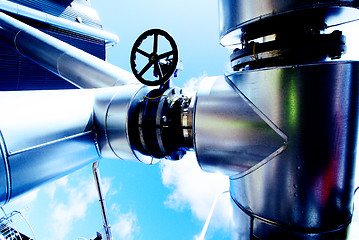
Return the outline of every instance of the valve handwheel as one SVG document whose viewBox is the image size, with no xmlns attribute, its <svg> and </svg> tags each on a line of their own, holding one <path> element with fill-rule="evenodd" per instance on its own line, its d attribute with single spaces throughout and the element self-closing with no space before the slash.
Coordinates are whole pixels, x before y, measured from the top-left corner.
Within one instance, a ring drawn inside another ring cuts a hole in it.
<svg viewBox="0 0 359 240">
<path fill-rule="evenodd" d="M 159 29 L 152 29 L 143 33 L 139 37 L 135 42 L 131 52 L 130 62 L 132 71 L 136 78 L 142 83 L 146 85 L 151 86 L 161 85 L 167 82 L 176 70 L 178 59 L 178 51 L 177 46 L 174 40 L 166 31 Z M 160 52 L 161 50 L 161 46 L 159 46 L 159 39 L 163 38 L 168 41 L 170 48 L 165 50 L 164 52 Z M 137 66 L 136 61 L 136 57 L 141 54 L 146 60 L 144 66 Z M 150 44 L 152 53 L 142 49 L 140 45 L 147 46 L 149 42 Z M 153 68 L 153 74 L 145 74 L 152 68 Z M 147 38 L 153 35 L 153 38 Z M 136 68 L 139 67 L 140 69 Z"/>
</svg>

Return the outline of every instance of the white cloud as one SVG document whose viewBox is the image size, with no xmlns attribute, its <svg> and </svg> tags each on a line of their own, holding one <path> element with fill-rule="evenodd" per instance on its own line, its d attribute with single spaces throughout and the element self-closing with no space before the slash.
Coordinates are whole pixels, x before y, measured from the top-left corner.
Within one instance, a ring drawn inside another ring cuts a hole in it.
<svg viewBox="0 0 359 240">
<path fill-rule="evenodd" d="M 50 198 L 52 200 L 54 199 L 56 190 L 59 187 L 65 187 L 68 183 L 68 176 L 66 176 L 59 179 L 44 186 L 44 191 Z"/>
<path fill-rule="evenodd" d="M 207 217 L 213 202 L 217 195 L 229 189 L 229 182 L 228 177 L 222 175 L 203 172 L 198 165 L 196 159 L 194 152 L 190 152 L 181 160 L 176 162 L 166 161 L 162 161 L 160 164 L 162 171 L 162 183 L 173 190 L 165 203 L 169 207 L 178 210 L 189 207 L 195 216 L 199 219 L 204 221 Z M 229 193 L 219 197 L 211 222 L 212 227 L 213 226 L 226 228 L 232 225 L 232 205 L 231 207 Z"/>
<path fill-rule="evenodd" d="M 206 74 L 203 74 L 203 76 L 195 78 L 193 78 L 189 79 L 185 84 L 184 82 L 183 88 L 188 95 L 190 96 L 194 96 L 196 93 L 199 85 L 202 80 L 206 77 L 207 77 Z"/>
<path fill-rule="evenodd" d="M 27 219 L 34 218 L 32 223 L 36 222 L 40 218 L 44 218 L 43 226 L 36 230 L 36 223 L 34 226 L 35 233 L 40 234 L 41 238 L 59 240 L 68 239 L 74 230 L 77 236 L 83 234 L 75 230 L 74 226 L 81 221 L 87 222 L 88 213 L 96 204 L 96 211 L 99 206 L 98 200 L 99 200 L 93 175 L 86 173 L 82 170 L 45 185 L 41 188 L 34 190 L 11 202 L 6 208 L 20 210 L 29 208 Z M 133 235 L 137 230 L 137 218 L 135 214 L 129 213 L 124 214 L 120 212 L 118 207 L 114 205 L 110 209 L 112 213 L 116 212 L 113 228 L 115 239 L 133 239 Z M 102 190 L 107 203 L 112 196 L 116 195 L 117 191 L 112 188 L 112 184 L 113 178 L 101 178 L 102 182 Z M 46 210 L 41 210 L 41 214 L 45 213 L 49 215 L 40 216 L 38 212 L 35 212 L 39 206 L 35 206 L 37 199 L 45 202 L 46 206 Z M 20 230 L 28 231 L 27 225 Z M 100 230 L 102 224 L 97 226 Z"/>
<path fill-rule="evenodd" d="M 117 190 L 111 189 L 111 186 L 112 178 L 101 178 L 101 183 L 102 189 L 104 196 L 103 196 L 104 198 L 109 200 L 111 197 L 112 196 L 116 195 L 118 192 Z"/>
<path fill-rule="evenodd" d="M 186 94 L 191 97 L 195 97 L 196 94 L 198 89 L 201 84 L 202 81 L 204 81 L 204 84 L 205 85 L 201 87 L 203 91 L 203 88 L 207 88 L 208 87 L 203 87 L 206 86 L 206 83 L 211 82 L 219 78 L 223 78 L 223 76 L 207 76 L 205 72 L 203 75 L 199 77 L 195 77 L 190 79 L 186 82 L 184 83 L 183 88 L 184 89 Z"/>
<path fill-rule="evenodd" d="M 130 240 L 134 239 L 134 235 L 138 230 L 139 228 L 137 224 L 137 216 L 131 212 L 130 212 L 126 214 L 120 214 L 114 224 L 112 225 L 111 230 L 114 237 L 114 239 L 122 240 L 123 239 Z"/>
<path fill-rule="evenodd" d="M 51 187 L 56 189 L 55 190 L 51 189 L 50 193 L 50 197 L 55 195 L 55 192 L 59 191 L 66 196 L 66 199 L 60 203 L 56 203 L 56 198 L 53 198 L 54 203 L 52 204 L 51 225 L 53 232 L 53 238 L 59 239 L 66 239 L 67 234 L 72 230 L 72 226 L 74 222 L 85 218 L 88 209 L 90 205 L 98 200 L 98 196 L 97 191 L 91 175 L 87 177 L 83 177 L 77 181 L 77 185 L 70 185 L 67 180 L 61 181 Z M 104 184 L 103 185 L 104 195 L 109 190 L 110 186 L 110 181 L 107 179 L 103 179 Z"/>
</svg>

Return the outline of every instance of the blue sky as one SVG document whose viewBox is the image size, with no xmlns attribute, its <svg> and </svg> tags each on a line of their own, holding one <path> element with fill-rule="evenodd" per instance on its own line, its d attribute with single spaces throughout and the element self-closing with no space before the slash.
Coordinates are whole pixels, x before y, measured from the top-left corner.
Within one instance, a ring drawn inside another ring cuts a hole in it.
<svg viewBox="0 0 359 240">
<path fill-rule="evenodd" d="M 194 153 L 190 153 L 186 158 L 178 162 L 162 162 L 150 166 L 135 162 L 103 159 L 100 164 L 100 170 L 106 197 L 106 202 L 114 239 L 195 239 L 200 233 L 215 196 L 228 188 L 228 179 L 223 176 L 206 173 L 200 170 L 195 159 Z M 133 43 L 142 32 L 152 28 L 160 28 L 169 32 L 178 44 L 180 59 L 183 63 L 184 69 L 173 83 L 178 86 L 187 86 L 189 92 L 193 91 L 193 86 L 205 76 L 223 75 L 227 68 L 229 53 L 226 49 L 219 45 L 217 0 L 175 1 L 156 0 L 152 1 L 139 0 L 129 1 L 108 1 L 92 0 L 92 4 L 97 10 L 103 23 L 104 29 L 119 36 L 121 42 L 108 50 L 108 61 L 130 72 L 129 56 Z M 102 218 L 90 165 L 55 182 L 46 185 L 5 206 L 6 211 L 27 209 L 24 213 L 30 222 L 38 239 L 91 239 L 102 229 Z M 220 196 L 206 239 L 230 239 L 231 209 L 228 194 Z M 21 230 L 28 232 L 28 227 L 19 225 Z"/>
<path fill-rule="evenodd" d="M 126 1 L 118 1 L 112 0 L 104 2 L 97 0 L 92 0 L 93 6 L 97 9 L 103 23 L 104 28 L 109 31 L 118 35 L 120 39 L 120 43 L 115 47 L 109 50 L 108 61 L 125 69 L 130 72 L 129 57 L 132 46 L 134 42 L 140 34 L 149 29 L 154 28 L 160 28 L 165 30 L 170 33 L 178 45 L 180 58 L 183 62 L 184 70 L 180 75 L 176 82 L 184 82 L 194 77 L 199 77 L 205 74 L 209 76 L 222 75 L 226 69 L 226 65 L 229 59 L 229 52 L 219 44 L 217 0 L 205 0 L 191 1 L 187 0 L 179 1 L 168 1 L 162 0 L 146 1 L 142 0 Z"/>
</svg>

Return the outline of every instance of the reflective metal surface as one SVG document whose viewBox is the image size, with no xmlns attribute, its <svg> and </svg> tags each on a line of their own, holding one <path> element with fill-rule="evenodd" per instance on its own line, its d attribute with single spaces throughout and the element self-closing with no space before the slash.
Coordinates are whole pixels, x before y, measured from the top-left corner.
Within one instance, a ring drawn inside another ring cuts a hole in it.
<svg viewBox="0 0 359 240">
<path fill-rule="evenodd" d="M 23 151 L 32 147 L 75 135 L 92 130 L 92 113 L 93 95 L 91 91 L 84 91 L 70 90 L 68 91 L 33 91 L 11 92 L 0 92 L 0 102 L 2 102 L 0 109 L 1 113 L 0 124 L 2 134 L 6 142 L 7 149 L 10 154 Z M 35 130 L 31 125 L 38 126 Z"/>
<path fill-rule="evenodd" d="M 88 163 L 96 161 L 103 157 L 130 160 L 137 160 L 147 163 L 155 163 L 152 157 L 144 155 L 133 148 L 129 138 L 129 125 L 133 119 L 133 113 L 150 89 L 139 85 L 129 85 L 116 87 L 91 90 L 69 90 L 0 92 L 0 102 L 5 103 L 0 106 L 1 115 L 0 126 L 0 203 L 4 204 L 11 199 L 48 181 L 53 180 L 70 173 Z"/>
<path fill-rule="evenodd" d="M 358 90 L 359 62 L 338 62 L 330 64 L 325 63 L 301 66 L 266 69 L 232 74 L 227 78 L 238 93 L 245 95 L 249 102 L 256 108 L 287 136 L 287 149 L 261 167 L 245 176 L 238 175 L 231 177 L 231 194 L 238 207 L 253 219 L 251 223 L 251 230 L 258 239 L 279 239 L 294 237 L 301 239 L 345 239 L 347 226 L 351 221 L 354 175 L 358 128 Z"/>
<path fill-rule="evenodd" d="M 192 148 L 193 146 L 193 129 L 194 103 L 195 99 L 191 98 L 192 99 L 187 99 L 185 103 L 182 107 L 181 114 L 181 124 L 182 132 L 184 139 L 185 142 L 192 142 Z"/>
<path fill-rule="evenodd" d="M 232 176 L 237 174 L 246 175 L 263 165 L 285 150 L 286 146 L 287 137 L 267 119 L 262 114 L 252 107 L 245 97 L 240 95 L 226 82 L 224 77 L 214 77 L 212 78 L 206 78 L 202 81 L 197 93 L 197 98 L 195 103 L 194 128 L 194 142 L 197 159 L 202 169 L 213 172 L 221 171 L 223 173 Z"/>
<path fill-rule="evenodd" d="M 131 85 L 127 86 L 100 89 L 96 90 L 96 100 L 94 106 L 95 123 L 98 143 L 101 154 L 104 158 L 118 158 L 126 160 L 132 160 L 136 161 L 139 160 L 146 163 L 152 163 L 152 158 L 144 155 L 134 150 L 130 143 L 129 134 L 129 122 L 136 121 L 132 116 L 137 105 L 142 101 L 144 96 L 150 91 L 148 87 L 142 87 L 142 85 Z"/>
<path fill-rule="evenodd" d="M 279 23 L 282 26 L 277 25 L 276 28 L 283 27 L 288 29 L 288 30 L 302 27 L 307 19 L 312 17 L 317 20 L 321 19 L 329 25 L 346 21 L 356 19 L 355 15 L 351 14 L 352 10 L 351 7 L 357 6 L 357 1 L 353 0 L 339 0 L 335 1 L 329 0 L 323 0 L 319 1 L 309 0 L 304 1 L 296 0 L 228 0 L 219 0 L 220 31 L 221 45 L 228 46 L 240 43 L 240 39 L 246 30 L 242 28 L 256 22 L 262 22 L 267 20 L 270 18 L 285 14 L 292 15 L 299 11 L 312 11 L 311 14 L 307 13 L 293 19 L 289 22 L 287 21 L 283 21 Z"/>
<path fill-rule="evenodd" d="M 66 91 L 39 91 L 17 92 L 0 92 L 0 100 L 3 104 L 0 107 L 1 116 L 0 121 L 0 147 L 1 151 L 0 166 L 1 175 L 0 184 L 0 203 L 4 204 L 11 199 L 48 181 L 56 179 L 98 159 L 99 155 L 94 140 L 92 128 L 93 92 L 88 90 L 68 90 Z"/>
<path fill-rule="evenodd" d="M 133 148 L 146 155 L 151 156 L 155 159 L 160 159 L 165 158 L 171 160 L 180 160 L 189 148 L 193 148 L 192 135 L 189 139 L 189 136 L 192 132 L 192 120 L 188 121 L 187 118 L 192 116 L 190 108 L 191 99 L 186 96 L 182 89 L 178 88 L 170 88 L 162 90 L 155 89 L 144 96 L 142 101 L 137 110 L 131 112 L 137 112 L 133 116 L 131 131 L 129 135 L 133 146 Z"/>
<path fill-rule="evenodd" d="M 96 88 L 135 83 L 137 82 L 133 75 L 128 72 L 102 60 L 46 34 L 11 17 L 5 14 L 0 12 L 0 40 L 7 44 L 25 56 L 68 81 L 81 88 Z"/>
<path fill-rule="evenodd" d="M 118 44 L 119 40 L 117 36 L 111 33 L 98 29 L 76 22 L 72 21 L 62 18 L 43 12 L 12 2 L 5 0 L 0 0 L 0 9 L 4 11 L 9 12 L 14 14 L 32 19 L 58 27 L 84 34 L 97 38 L 102 39 L 106 41 L 107 45 L 113 45 Z M 97 13 L 91 8 L 87 7 L 86 12 L 92 16 L 98 19 Z M 82 9 L 86 6 L 82 5 Z"/>
</svg>

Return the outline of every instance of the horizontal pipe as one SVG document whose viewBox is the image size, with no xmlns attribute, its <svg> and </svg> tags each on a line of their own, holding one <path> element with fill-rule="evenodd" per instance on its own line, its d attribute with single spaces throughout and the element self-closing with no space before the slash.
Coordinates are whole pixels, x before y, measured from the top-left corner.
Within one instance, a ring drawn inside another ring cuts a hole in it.
<svg viewBox="0 0 359 240">
<path fill-rule="evenodd" d="M 256 109 L 252 107 L 244 97 L 238 94 L 230 84 L 228 84 L 225 77 L 220 76 L 218 77 L 209 77 L 203 80 L 199 86 L 194 107 L 194 142 L 197 160 L 202 169 L 211 172 L 217 172 L 219 171 L 228 176 L 246 175 L 265 164 L 286 149 L 287 143 L 287 136 L 277 128 Z"/>
<path fill-rule="evenodd" d="M 21 54 L 37 63 L 52 72 L 80 88 L 98 88 L 122 85 L 132 84 L 137 82 L 134 76 L 130 73 L 96 57 L 72 46 L 59 40 L 5 14 L 0 12 L 0 41 L 1 41 L 13 48 Z"/>
<path fill-rule="evenodd" d="M 131 131 L 135 131 L 130 125 L 139 120 L 135 116 L 135 112 L 138 111 L 139 104 L 142 102 L 144 97 L 150 92 L 151 88 L 139 84 L 137 85 L 131 85 L 108 88 L 97 89 L 95 92 L 94 115 L 94 125 L 95 125 L 98 147 L 102 157 L 108 159 L 119 159 L 131 161 L 140 161 L 147 164 L 151 164 L 153 161 L 152 157 L 143 154 L 136 150 L 131 141 Z"/>
<path fill-rule="evenodd" d="M 76 32 L 82 34 L 88 35 L 95 38 L 104 40 L 107 46 L 112 46 L 118 43 L 119 39 L 117 35 L 98 29 L 91 27 L 75 22 L 62 18 L 58 17 L 24 6 L 8 1 L 4 0 L 0 0 L 0 9 L 7 12 L 15 14 L 21 16 L 29 18 L 45 23 L 68 30 Z"/>
<path fill-rule="evenodd" d="M 0 205 L 5 204 L 10 200 L 49 181 L 55 180 L 76 170 L 87 164 L 106 158 L 129 160 L 151 163 L 153 158 L 143 155 L 134 149 L 129 138 L 129 122 L 134 121 L 133 113 L 145 95 L 149 92 L 150 88 L 139 85 L 127 85 L 115 87 L 95 89 L 54 90 L 38 91 L 0 91 L 0 110 L 1 114 L 0 123 Z"/>
</svg>

